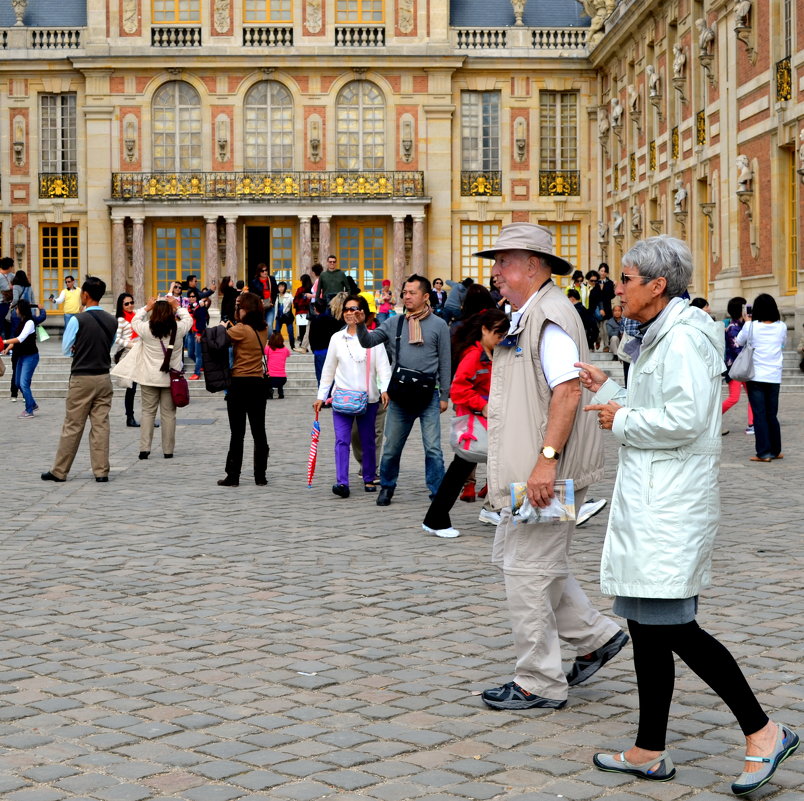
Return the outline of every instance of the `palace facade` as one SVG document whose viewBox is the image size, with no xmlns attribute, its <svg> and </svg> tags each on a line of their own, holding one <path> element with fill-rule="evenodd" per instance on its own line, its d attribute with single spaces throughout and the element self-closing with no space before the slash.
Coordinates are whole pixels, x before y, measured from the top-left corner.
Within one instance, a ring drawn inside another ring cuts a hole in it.
<svg viewBox="0 0 804 801">
<path fill-rule="evenodd" d="M 791 0 L 754 1 L 739 20 L 733 3 L 515 0 L 510 2 L 397 0 L 0 0 L 0 250 L 28 272 L 40 300 L 60 288 L 64 274 L 98 274 L 109 281 L 113 294 L 128 288 L 139 301 L 192 272 L 207 284 L 225 274 L 248 280 L 259 262 L 267 262 L 280 279 L 292 280 L 332 252 L 365 288 L 375 289 L 386 276 L 398 288 L 406 272 L 488 281 L 490 264 L 473 257 L 510 221 L 540 222 L 553 229 L 559 253 L 584 270 L 618 258 L 636 238 L 666 231 L 688 240 L 696 257 L 695 293 L 707 295 L 719 311 L 731 295 L 769 291 L 781 297 L 787 314 L 804 310 L 798 282 L 801 211 L 799 130 L 804 124 L 804 15 Z"/>
</svg>

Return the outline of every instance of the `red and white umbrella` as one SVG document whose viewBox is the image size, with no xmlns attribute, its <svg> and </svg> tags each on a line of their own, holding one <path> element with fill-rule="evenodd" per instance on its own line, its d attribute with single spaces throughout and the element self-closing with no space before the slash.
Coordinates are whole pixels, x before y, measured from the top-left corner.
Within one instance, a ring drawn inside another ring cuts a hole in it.
<svg viewBox="0 0 804 801">
<path fill-rule="evenodd" d="M 308 488 L 312 487 L 312 480 L 315 473 L 318 446 L 321 430 L 318 413 L 317 411 L 312 427 L 311 434 L 311 442 L 308 460 L 307 473 Z"/>
</svg>

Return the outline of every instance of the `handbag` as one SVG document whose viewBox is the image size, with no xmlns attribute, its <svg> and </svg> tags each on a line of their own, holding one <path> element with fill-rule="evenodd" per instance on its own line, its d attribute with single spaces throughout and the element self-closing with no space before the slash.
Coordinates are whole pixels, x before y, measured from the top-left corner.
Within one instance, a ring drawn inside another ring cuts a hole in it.
<svg viewBox="0 0 804 801">
<path fill-rule="evenodd" d="M 748 340 L 740 352 L 734 360 L 731 367 L 728 372 L 729 379 L 740 382 L 744 382 L 753 380 L 755 374 L 753 358 L 754 348 L 751 342 L 751 329 L 752 323 L 749 324 Z"/>
<path fill-rule="evenodd" d="M 366 351 L 366 391 L 340 388 L 335 388 L 332 395 L 332 409 L 340 414 L 355 416 L 361 416 L 366 412 L 368 405 L 368 393 L 370 378 L 370 349 Z"/>
<path fill-rule="evenodd" d="M 456 416 L 451 425 L 450 444 L 456 455 L 468 462 L 477 463 L 487 462 L 488 452 L 488 442 L 487 421 L 480 415 L 469 413 L 470 414 Z"/>
<path fill-rule="evenodd" d="M 405 315 L 400 315 L 397 330 L 394 367 L 387 391 L 390 398 L 400 406 L 411 412 L 422 412 L 432 400 L 436 389 L 437 375 L 402 367 L 399 363 L 400 342 Z"/>
<path fill-rule="evenodd" d="M 177 328 L 173 329 L 169 342 L 169 348 L 166 349 L 160 338 L 160 344 L 164 353 L 164 361 L 159 370 L 169 373 L 169 385 L 172 401 L 177 408 L 184 408 L 190 403 L 189 386 L 184 374 L 184 369 L 177 370 L 169 366 L 171 357 L 175 343 L 177 334 Z"/>
</svg>

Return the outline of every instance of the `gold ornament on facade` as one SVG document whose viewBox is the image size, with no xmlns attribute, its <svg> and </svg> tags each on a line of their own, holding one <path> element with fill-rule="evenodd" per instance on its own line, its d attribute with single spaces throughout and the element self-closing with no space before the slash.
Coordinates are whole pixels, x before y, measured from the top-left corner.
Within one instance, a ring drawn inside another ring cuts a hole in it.
<svg viewBox="0 0 804 801">
<path fill-rule="evenodd" d="M 674 126 L 671 131 L 671 159 L 675 161 L 679 159 L 680 152 L 679 137 L 679 131 L 678 126 Z"/>
<path fill-rule="evenodd" d="M 632 153 L 629 158 L 629 169 L 630 183 L 635 184 L 637 180 L 637 164 L 636 155 Z"/>
<path fill-rule="evenodd" d="M 705 111 L 703 110 L 696 113 L 696 144 L 699 146 L 704 146 L 707 140 L 706 133 L 706 122 Z"/>
<path fill-rule="evenodd" d="M 791 59 L 788 57 L 781 60 L 776 63 L 776 102 L 782 102 L 792 100 L 792 82 Z"/>
<path fill-rule="evenodd" d="M 63 173 L 59 174 L 47 173 L 40 173 L 39 197 L 56 199 L 63 198 L 74 198 L 78 197 L 78 176 L 74 173 Z"/>
<path fill-rule="evenodd" d="M 657 167 L 657 155 L 656 144 L 655 140 L 651 140 L 649 144 L 649 169 L 651 172 L 655 172 Z"/>
</svg>

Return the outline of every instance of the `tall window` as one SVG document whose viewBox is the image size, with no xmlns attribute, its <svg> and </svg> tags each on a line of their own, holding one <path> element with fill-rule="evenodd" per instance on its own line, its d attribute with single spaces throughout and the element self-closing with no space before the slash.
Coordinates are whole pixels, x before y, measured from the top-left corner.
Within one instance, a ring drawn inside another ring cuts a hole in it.
<svg viewBox="0 0 804 801">
<path fill-rule="evenodd" d="M 66 275 L 74 275 L 78 285 L 82 283 L 80 279 L 78 226 L 74 223 L 57 225 L 48 224 L 40 226 L 40 278 L 41 296 L 58 295 L 64 287 L 63 280 Z M 60 313 L 54 308 L 52 312 L 49 308 L 47 313 Z"/>
<path fill-rule="evenodd" d="M 335 17 L 336 23 L 374 24 L 384 22 L 383 0 L 336 0 Z"/>
<path fill-rule="evenodd" d="M 500 93 L 496 91 L 462 91 L 461 97 L 462 155 L 462 170 L 495 171 L 499 170 L 500 134 Z"/>
<path fill-rule="evenodd" d="M 244 0 L 244 22 L 248 24 L 257 23 L 288 23 L 292 22 L 292 9 L 291 0 Z"/>
<path fill-rule="evenodd" d="M 41 156 L 41 171 L 45 173 L 77 173 L 76 138 L 76 93 L 64 93 L 62 94 L 40 94 Z"/>
<path fill-rule="evenodd" d="M 157 171 L 201 170 L 202 164 L 201 106 L 199 95 L 190 84 L 180 81 L 173 81 L 165 84 L 154 94 L 152 115 L 153 145 L 153 167 Z"/>
<path fill-rule="evenodd" d="M 294 229 L 289 226 L 271 226 L 270 234 L 271 240 L 270 264 L 272 273 L 277 281 L 285 281 L 289 292 L 292 288 L 293 276 L 293 251 Z"/>
<path fill-rule="evenodd" d="M 201 23 L 201 0 L 153 0 L 153 14 L 152 19 L 154 23 Z"/>
<path fill-rule="evenodd" d="M 539 224 L 549 229 L 553 235 L 554 251 L 556 255 L 566 260 L 576 268 L 580 268 L 581 263 L 580 242 L 580 222 L 557 222 L 540 220 Z M 571 282 L 571 276 L 561 277 L 553 276 L 553 280 L 561 286 L 568 286 Z"/>
<path fill-rule="evenodd" d="M 574 92 L 555 92 L 541 91 L 540 96 L 540 170 L 577 170 L 577 113 L 578 95 Z"/>
<path fill-rule="evenodd" d="M 487 285 L 491 274 L 492 261 L 476 257 L 472 254 L 491 247 L 498 237 L 501 226 L 501 222 L 484 222 L 462 221 L 460 251 L 461 255 L 460 270 L 460 279 L 471 277 L 474 281 Z"/>
<path fill-rule="evenodd" d="M 782 7 L 782 15 L 783 39 L 784 51 L 783 56 L 791 56 L 793 51 L 793 23 L 792 0 L 783 0 Z"/>
<path fill-rule="evenodd" d="M 153 286 L 156 293 L 165 294 L 173 281 L 182 280 L 186 274 L 196 274 L 203 284 L 202 269 L 202 235 L 200 227 L 190 224 L 186 225 L 159 226 L 154 229 L 154 265 Z"/>
<path fill-rule="evenodd" d="M 799 183 L 797 179 L 796 160 L 795 150 L 789 150 L 783 152 L 787 160 L 788 174 L 788 224 L 789 232 L 786 250 L 787 270 L 787 294 L 794 294 L 798 287 L 798 227 L 800 223 L 798 214 L 799 198 Z"/>
<path fill-rule="evenodd" d="M 385 227 L 374 223 L 365 223 L 339 227 L 337 237 L 337 245 L 338 265 L 346 274 L 352 276 L 361 288 L 369 291 L 380 290 L 382 281 L 385 277 Z"/>
<path fill-rule="evenodd" d="M 245 146 L 245 166 L 247 170 L 283 170 L 292 169 L 293 153 L 293 108 L 291 95 L 285 86 L 275 81 L 262 81 L 250 89 L 245 99 L 245 117 L 244 124 Z"/>
<path fill-rule="evenodd" d="M 371 82 L 358 80 L 348 83 L 339 93 L 336 105 L 336 125 L 337 165 L 338 169 L 353 170 L 380 170 L 384 168 L 385 109 L 384 98 L 378 87 Z"/>
</svg>

